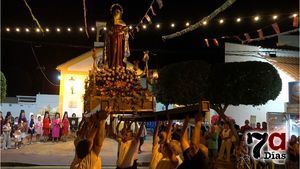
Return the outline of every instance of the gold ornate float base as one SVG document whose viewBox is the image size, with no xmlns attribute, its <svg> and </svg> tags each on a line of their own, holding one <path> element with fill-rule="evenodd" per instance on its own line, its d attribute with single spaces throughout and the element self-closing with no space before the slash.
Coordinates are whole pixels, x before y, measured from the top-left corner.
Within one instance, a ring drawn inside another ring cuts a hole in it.
<svg viewBox="0 0 300 169">
<path fill-rule="evenodd" d="M 93 111 L 100 110 L 104 110 L 106 106 L 112 106 L 113 108 L 113 113 L 116 114 L 130 114 L 141 113 L 145 113 L 149 112 L 150 113 L 155 111 L 155 101 L 153 97 L 149 96 L 142 99 L 136 99 L 132 97 L 122 97 L 112 98 L 104 96 L 90 96 L 90 110 Z"/>
</svg>

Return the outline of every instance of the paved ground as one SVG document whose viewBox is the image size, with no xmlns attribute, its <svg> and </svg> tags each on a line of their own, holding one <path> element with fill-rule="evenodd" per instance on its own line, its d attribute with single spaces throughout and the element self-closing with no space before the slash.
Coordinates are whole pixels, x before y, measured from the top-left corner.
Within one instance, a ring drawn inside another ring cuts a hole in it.
<svg viewBox="0 0 300 169">
<path fill-rule="evenodd" d="M 11 164 L 20 163 L 25 164 L 42 165 L 44 166 L 32 166 L 28 167 L 24 166 L 20 167 L 0 167 L 4 169 L 45 169 L 61 169 L 68 168 L 74 156 L 74 148 L 73 141 L 66 142 L 62 142 L 54 143 L 50 142 L 44 143 L 35 143 L 31 145 L 26 145 L 20 149 L 1 150 L 1 154 L 0 158 L 2 163 Z M 103 169 L 112 169 L 117 168 L 115 164 L 117 159 L 117 142 L 111 139 L 106 138 L 103 145 L 100 155 L 102 162 Z M 149 163 L 151 156 L 152 141 L 152 137 L 149 136 L 142 147 L 143 152 L 138 155 L 138 163 L 143 165 L 143 167 L 137 167 L 140 169 L 148 168 L 147 165 Z M 229 163 L 221 161 L 216 161 L 214 165 L 216 169 L 231 169 L 234 167 Z"/>
<path fill-rule="evenodd" d="M 1 162 L 6 163 L 23 163 L 39 165 L 46 165 L 50 166 L 51 165 L 66 166 L 70 165 L 71 161 L 73 160 L 74 154 L 74 148 L 73 141 L 64 142 L 54 143 L 50 142 L 44 143 L 35 143 L 31 145 L 26 145 L 20 149 L 1 150 Z M 106 138 L 104 142 L 100 155 L 102 162 L 103 167 L 104 166 L 116 168 L 115 167 L 117 151 L 117 142 L 111 139 Z M 151 157 L 152 137 L 147 137 L 147 139 L 142 147 L 143 152 L 138 155 L 138 163 L 148 163 Z"/>
</svg>

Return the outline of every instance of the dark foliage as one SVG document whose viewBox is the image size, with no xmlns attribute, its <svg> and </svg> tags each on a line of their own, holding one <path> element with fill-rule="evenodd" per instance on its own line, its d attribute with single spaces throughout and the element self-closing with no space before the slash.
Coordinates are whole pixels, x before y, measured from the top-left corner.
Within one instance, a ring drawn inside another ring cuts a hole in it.
<svg viewBox="0 0 300 169">
<path fill-rule="evenodd" d="M 7 91 L 7 86 L 6 79 L 3 73 L 0 71 L 0 81 L 1 87 L 0 94 L 1 92 L 0 102 L 1 102 L 5 99 Z"/>
<path fill-rule="evenodd" d="M 176 104 L 185 105 L 197 103 L 207 95 L 208 87 L 208 79 L 210 72 L 210 67 L 207 63 L 200 61 L 195 60 L 191 61 L 184 62 L 171 64 L 162 68 L 159 73 L 159 78 L 155 87 L 154 93 L 158 101 L 164 104 Z"/>
<path fill-rule="evenodd" d="M 219 64 L 211 66 L 201 61 L 194 61 L 196 60 L 179 63 L 171 64 L 162 68 L 159 73 L 159 78 L 155 87 L 154 93 L 158 101 L 164 104 L 176 104 L 185 105 L 198 103 L 200 99 L 208 99 L 212 104 L 234 105 L 238 105 L 242 104 L 247 105 L 261 105 L 266 103 L 270 100 L 275 100 L 281 91 L 282 84 L 281 79 L 276 69 L 271 64 L 264 62 L 250 61 L 252 62 L 238 62 Z"/>
<path fill-rule="evenodd" d="M 221 64 L 216 65 L 212 67 L 210 78 L 210 86 L 209 99 L 212 103 L 216 104 L 233 105 L 238 105 L 242 104 L 247 105 L 261 105 L 266 103 L 270 100 L 275 100 L 279 94 L 281 90 L 282 84 L 281 79 L 276 69 L 270 64 L 265 62 L 250 61 L 248 62 L 237 62 Z"/>
</svg>

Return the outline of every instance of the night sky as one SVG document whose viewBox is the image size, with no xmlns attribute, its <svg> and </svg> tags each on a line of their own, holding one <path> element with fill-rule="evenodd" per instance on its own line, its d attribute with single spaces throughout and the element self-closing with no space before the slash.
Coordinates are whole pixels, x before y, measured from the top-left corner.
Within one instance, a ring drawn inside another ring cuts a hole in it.
<svg viewBox="0 0 300 169">
<path fill-rule="evenodd" d="M 173 0 L 163 0 L 165 6 L 160 10 L 155 2 L 154 9 L 158 16 L 152 17 L 153 25 L 148 25 L 148 29 L 135 34 L 134 39 L 130 39 L 131 54 L 131 60 L 141 60 L 144 50 L 150 50 L 150 68 L 160 68 L 170 63 L 193 59 L 204 60 L 210 63 L 224 62 L 224 49 L 223 45 L 225 40 L 219 40 L 220 46 L 216 47 L 212 46 L 207 48 L 204 41 L 205 38 L 219 38 L 223 36 L 241 35 L 246 32 L 250 32 L 251 37 L 257 36 L 256 29 L 263 28 L 264 34 L 272 34 L 273 29 L 269 26 L 273 23 L 271 16 L 276 13 L 279 17 L 278 23 L 282 32 L 288 30 L 292 29 L 292 19 L 288 18 L 289 15 L 299 11 L 299 0 L 239 0 L 224 12 L 219 15 L 205 27 L 196 30 L 181 37 L 163 42 L 160 36 L 178 31 L 184 28 L 187 21 L 194 23 L 208 14 L 226 1 L 224 0 L 189 0 L 185 1 Z M 55 84 L 59 84 L 57 77 L 59 73 L 56 69 L 57 65 L 64 63 L 66 61 L 92 49 L 95 38 L 95 34 L 91 32 L 91 37 L 87 38 L 85 34 L 78 31 L 79 27 L 84 25 L 83 18 L 83 7 L 82 0 L 27 0 L 42 27 L 54 28 L 59 27 L 64 28 L 69 26 L 73 28 L 73 33 L 68 33 L 65 31 L 60 33 L 52 32 L 43 36 L 34 32 L 27 33 L 23 32 L 17 33 L 13 30 L 8 33 L 4 31 L 7 26 L 14 30 L 16 27 L 25 28 L 25 27 L 36 28 L 35 24 L 31 17 L 29 12 L 22 0 L 1 0 L 1 70 L 6 76 L 8 88 L 8 96 L 23 95 L 34 95 L 38 93 L 49 94 L 58 94 L 58 88 L 50 84 L 43 76 L 40 69 L 43 69 L 49 79 Z M 106 0 L 86 0 L 87 6 L 87 20 L 89 26 L 94 26 L 96 21 L 105 21 L 108 17 L 109 9 L 112 3 L 120 3 L 124 9 L 123 20 L 128 24 L 137 24 L 146 12 L 152 0 L 122 0 L 118 1 Z M 251 44 L 271 47 L 275 47 L 276 43 L 276 38 L 258 42 Z M 254 23 L 252 17 L 259 14 L 262 18 L 260 22 Z M 247 17 L 240 24 L 235 23 L 236 16 L 243 17 Z M 41 68 L 38 65 L 33 55 L 32 48 L 33 48 L 40 63 Z M 217 23 L 220 18 L 225 18 L 225 24 L 221 25 Z M 155 29 L 155 23 L 160 23 L 162 27 L 159 31 Z M 171 21 L 176 24 L 176 28 L 170 28 Z M 238 42 L 233 39 L 225 39 L 229 42 Z"/>
</svg>

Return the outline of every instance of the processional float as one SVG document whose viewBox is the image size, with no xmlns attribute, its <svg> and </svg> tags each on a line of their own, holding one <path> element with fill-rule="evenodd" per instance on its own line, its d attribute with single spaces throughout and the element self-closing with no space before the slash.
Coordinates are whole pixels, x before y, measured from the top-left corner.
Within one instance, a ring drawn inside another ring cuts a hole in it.
<svg viewBox="0 0 300 169">
<path fill-rule="evenodd" d="M 93 66 L 89 73 L 88 78 L 85 82 L 84 107 L 84 116 L 88 116 L 99 111 L 104 110 L 108 106 L 112 108 L 112 115 L 110 115 L 110 123 L 118 115 L 130 114 L 135 115 L 141 113 L 153 113 L 155 110 L 155 100 L 149 89 L 149 83 L 153 77 L 148 69 L 148 65 L 149 55 L 148 51 L 144 51 L 143 61 L 144 65 L 144 69 L 142 71 L 137 64 L 133 64 L 128 61 L 130 55 L 129 44 L 129 34 L 132 32 L 122 19 L 123 10 L 121 6 L 115 3 L 111 8 L 112 19 L 105 24 L 96 24 L 97 28 L 97 41 L 99 41 L 100 31 L 98 30 L 102 29 L 102 33 L 104 40 L 103 56 L 97 56 L 95 48 L 93 51 Z M 142 84 L 142 78 L 145 83 L 143 88 Z"/>
<path fill-rule="evenodd" d="M 95 48 L 93 54 L 93 68 L 90 70 L 88 78 L 85 83 L 84 108 L 84 115 L 86 115 L 103 110 L 108 106 L 112 107 L 113 113 L 115 117 L 119 115 L 124 120 L 152 121 L 156 119 L 165 120 L 168 113 L 168 117 L 174 119 L 183 119 L 187 112 L 191 115 L 208 106 L 209 111 L 209 102 L 201 102 L 195 105 L 176 109 L 169 111 L 155 112 L 156 105 L 154 96 L 150 91 L 149 86 L 153 84 L 157 77 L 154 73 L 148 70 L 149 52 L 144 50 L 143 63 L 144 61 L 144 70 L 141 70 L 137 64 L 133 64 L 128 61 L 128 57 L 130 56 L 129 43 L 129 36 L 134 30 L 129 28 L 122 19 L 123 8 L 118 4 L 114 4 L 110 10 L 114 18 L 106 23 L 98 24 L 96 22 L 97 30 L 97 41 L 99 41 L 100 29 L 103 30 L 104 40 L 104 47 L 102 57 L 97 57 Z M 142 77 L 146 80 L 143 88 L 141 81 Z M 111 115 L 110 121 L 113 121 L 113 115 Z M 124 116 L 126 114 L 130 116 Z"/>
</svg>

